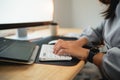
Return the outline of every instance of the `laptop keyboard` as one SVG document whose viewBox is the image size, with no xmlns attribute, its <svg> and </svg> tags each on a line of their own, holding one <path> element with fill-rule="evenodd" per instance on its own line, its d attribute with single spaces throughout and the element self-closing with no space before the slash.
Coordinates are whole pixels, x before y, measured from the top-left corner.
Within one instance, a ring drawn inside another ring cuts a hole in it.
<svg viewBox="0 0 120 80">
<path fill-rule="evenodd" d="M 4 38 L 0 38 L 0 51 L 4 50 L 6 48 L 14 42 L 15 42 L 15 41 L 8 39 Z"/>
</svg>

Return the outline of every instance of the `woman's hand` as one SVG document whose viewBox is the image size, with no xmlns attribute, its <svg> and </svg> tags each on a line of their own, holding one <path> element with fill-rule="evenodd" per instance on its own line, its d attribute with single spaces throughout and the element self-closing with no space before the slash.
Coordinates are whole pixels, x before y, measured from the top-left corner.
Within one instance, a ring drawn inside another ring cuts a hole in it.
<svg viewBox="0 0 120 80">
<path fill-rule="evenodd" d="M 54 53 L 60 55 L 65 55 L 63 54 L 67 55 L 65 54 L 70 55 L 76 57 L 81 60 L 86 60 L 89 52 L 89 50 L 81 47 L 84 45 L 80 45 L 79 41 L 75 40 L 77 41 L 66 41 L 59 39 L 61 40 L 57 40 L 59 41 L 55 44 L 54 49 Z"/>
</svg>

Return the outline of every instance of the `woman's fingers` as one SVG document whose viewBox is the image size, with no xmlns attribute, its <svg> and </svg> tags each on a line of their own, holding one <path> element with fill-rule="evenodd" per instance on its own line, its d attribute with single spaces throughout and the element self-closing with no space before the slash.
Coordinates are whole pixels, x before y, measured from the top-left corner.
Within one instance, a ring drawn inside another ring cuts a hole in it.
<svg viewBox="0 0 120 80">
<path fill-rule="evenodd" d="M 60 49 L 57 54 L 60 55 L 69 55 L 68 49 Z"/>
<path fill-rule="evenodd" d="M 62 45 L 63 40 L 59 39 L 56 44 L 55 44 L 53 53 L 57 54 L 60 49 L 62 48 L 61 43 Z"/>
<path fill-rule="evenodd" d="M 77 45 L 75 41 L 65 41 L 61 39 L 59 39 L 56 44 L 55 44 L 53 53 L 58 54 L 60 54 L 69 53 L 72 47 L 73 50 L 75 45 L 76 46 Z M 65 51 L 64 52 L 64 50 L 65 50 Z"/>
</svg>

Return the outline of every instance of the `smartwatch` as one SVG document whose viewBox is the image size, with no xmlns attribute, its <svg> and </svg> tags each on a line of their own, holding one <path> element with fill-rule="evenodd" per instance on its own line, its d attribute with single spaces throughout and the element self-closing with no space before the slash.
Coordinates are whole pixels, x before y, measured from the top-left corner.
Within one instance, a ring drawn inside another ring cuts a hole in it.
<svg viewBox="0 0 120 80">
<path fill-rule="evenodd" d="M 89 54 L 87 60 L 92 63 L 93 63 L 93 59 L 94 55 L 96 55 L 99 51 L 99 49 L 97 48 L 91 48 L 89 52 Z"/>
</svg>

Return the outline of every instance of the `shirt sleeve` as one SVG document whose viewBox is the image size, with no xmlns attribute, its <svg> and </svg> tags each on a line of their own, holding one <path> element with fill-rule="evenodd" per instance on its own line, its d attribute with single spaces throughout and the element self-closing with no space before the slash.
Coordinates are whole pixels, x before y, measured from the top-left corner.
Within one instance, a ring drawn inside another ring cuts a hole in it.
<svg viewBox="0 0 120 80">
<path fill-rule="evenodd" d="M 109 77 L 113 80 L 119 80 L 120 76 L 120 48 L 116 47 L 112 47 L 114 48 L 109 49 L 106 54 L 105 54 L 103 58 L 102 67 L 104 71 L 104 73 L 109 74 Z"/>
<path fill-rule="evenodd" d="M 91 27 L 88 28 L 83 30 L 83 33 L 80 35 L 86 37 L 87 38 L 89 43 L 93 42 L 91 43 L 95 43 L 99 44 L 102 40 L 103 42 L 103 34 L 102 36 L 104 23 L 103 21 L 101 24 L 96 27 L 93 28 Z"/>
</svg>

